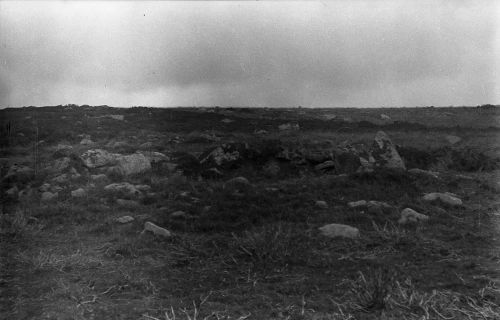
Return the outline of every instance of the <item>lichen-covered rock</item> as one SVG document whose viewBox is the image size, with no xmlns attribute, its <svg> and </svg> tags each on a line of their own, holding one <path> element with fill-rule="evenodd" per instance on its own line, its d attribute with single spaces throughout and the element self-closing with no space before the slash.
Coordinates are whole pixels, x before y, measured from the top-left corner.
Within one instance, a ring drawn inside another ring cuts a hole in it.
<svg viewBox="0 0 500 320">
<path fill-rule="evenodd" d="M 93 169 L 101 167 L 108 166 L 116 165 L 118 161 L 118 154 L 114 154 L 102 149 L 93 149 L 87 151 L 80 156 L 86 167 Z"/>
<path fill-rule="evenodd" d="M 400 156 L 395 146 L 385 132 L 379 131 L 376 135 L 374 141 L 371 151 L 371 155 L 374 157 L 376 167 L 381 167 L 393 169 L 401 169 L 405 170 L 405 165 L 403 160 Z"/>
</svg>

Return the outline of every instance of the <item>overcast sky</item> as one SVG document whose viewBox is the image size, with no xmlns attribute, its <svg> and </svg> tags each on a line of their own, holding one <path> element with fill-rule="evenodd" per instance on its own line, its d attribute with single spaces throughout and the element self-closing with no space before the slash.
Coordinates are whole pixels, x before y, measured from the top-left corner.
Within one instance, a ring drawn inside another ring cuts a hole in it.
<svg viewBox="0 0 500 320">
<path fill-rule="evenodd" d="M 191 106 L 196 105 L 294 107 L 349 107 L 474 105 L 500 102 L 500 6 L 497 1 L 412 1 L 240 2 L 142 2 L 137 1 L 117 2 L 28 2 L 0 1 L 0 106 L 79 104 L 122 106 Z"/>
</svg>

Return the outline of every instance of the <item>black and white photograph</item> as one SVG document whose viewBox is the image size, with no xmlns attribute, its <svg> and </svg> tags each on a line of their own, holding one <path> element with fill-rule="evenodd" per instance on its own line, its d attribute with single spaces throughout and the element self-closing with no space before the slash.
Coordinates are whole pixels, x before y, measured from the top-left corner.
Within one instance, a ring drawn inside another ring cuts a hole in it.
<svg viewBox="0 0 500 320">
<path fill-rule="evenodd" d="M 0 319 L 97 320 L 500 320 L 500 1 L 465 0 L 199 1 L 0 1 Z"/>
</svg>

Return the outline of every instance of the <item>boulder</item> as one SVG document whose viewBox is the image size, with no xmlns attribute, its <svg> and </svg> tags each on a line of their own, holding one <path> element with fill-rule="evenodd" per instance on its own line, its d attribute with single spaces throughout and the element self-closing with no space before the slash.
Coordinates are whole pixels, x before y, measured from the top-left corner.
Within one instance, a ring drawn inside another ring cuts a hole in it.
<svg viewBox="0 0 500 320">
<path fill-rule="evenodd" d="M 93 149 L 87 151 L 80 156 L 85 166 L 92 169 L 107 166 L 116 165 L 117 163 L 118 154 L 114 154 L 102 149 Z"/>
<path fill-rule="evenodd" d="M 423 196 L 423 200 L 426 201 L 436 201 L 438 200 L 446 204 L 453 206 L 458 206 L 462 205 L 462 200 L 458 198 L 455 194 L 449 193 L 440 193 L 434 192 L 436 193 L 428 193 Z"/>
<path fill-rule="evenodd" d="M 78 189 L 71 191 L 71 196 L 75 198 L 82 198 L 86 196 L 87 194 L 87 192 L 82 188 L 78 188 Z"/>
<path fill-rule="evenodd" d="M 146 171 L 151 169 L 151 163 L 143 154 L 139 153 L 134 153 L 136 154 L 122 156 L 122 155 L 117 157 L 118 164 L 117 166 L 121 169 L 122 174 L 127 175 L 138 174 Z"/>
<path fill-rule="evenodd" d="M 162 162 L 165 162 L 170 160 L 170 158 L 164 154 L 159 152 L 141 151 L 143 152 L 139 152 L 144 155 L 151 164 Z"/>
<path fill-rule="evenodd" d="M 172 213 L 171 212 L 170 217 L 175 218 L 186 218 L 187 216 L 186 212 L 182 211 L 176 211 Z"/>
<path fill-rule="evenodd" d="M 199 160 L 200 164 L 206 167 L 221 167 L 226 168 L 233 167 L 237 165 L 243 161 L 250 151 L 249 145 L 245 143 L 227 143 L 221 145 L 214 148 L 209 149 L 200 155 Z"/>
<path fill-rule="evenodd" d="M 64 184 L 69 182 L 69 178 L 68 174 L 64 173 L 65 174 L 61 174 L 53 178 L 51 181 L 56 183 L 59 184 Z"/>
<path fill-rule="evenodd" d="M 351 226 L 340 224 L 329 224 L 321 227 L 319 229 L 322 235 L 331 238 L 340 237 L 345 238 L 349 238 L 354 239 L 359 237 L 359 229 L 356 228 Z"/>
<path fill-rule="evenodd" d="M 226 123 L 226 124 L 234 122 L 234 120 L 226 118 L 225 118 L 221 120 L 221 122 Z"/>
<path fill-rule="evenodd" d="M 44 202 L 48 202 L 53 200 L 57 198 L 58 197 L 58 193 L 53 193 L 48 191 L 41 193 L 41 201 Z"/>
<path fill-rule="evenodd" d="M 17 187 L 18 186 L 14 186 L 10 188 L 5 192 L 8 196 L 13 197 L 17 197 L 17 196 L 19 192 L 19 191 Z"/>
<path fill-rule="evenodd" d="M 328 203 L 327 205 L 326 201 L 318 200 L 319 201 L 315 201 L 315 204 L 318 208 L 323 209 L 327 209 L 328 207 Z"/>
<path fill-rule="evenodd" d="M 126 216 L 123 216 L 116 218 L 116 221 L 123 224 L 129 223 L 135 220 L 132 216 L 124 215 Z"/>
<path fill-rule="evenodd" d="M 52 157 L 55 159 L 63 157 L 70 157 L 73 153 L 73 147 L 70 145 L 63 144 L 59 144 L 55 147 L 55 151 Z"/>
<path fill-rule="evenodd" d="M 382 167 L 392 169 L 401 169 L 405 170 L 405 165 L 403 160 L 400 156 L 395 146 L 387 135 L 387 134 L 380 130 L 376 135 L 374 141 L 371 151 L 371 155 L 374 157 L 376 167 Z"/>
<path fill-rule="evenodd" d="M 228 188 L 229 189 L 240 190 L 249 188 L 251 185 L 249 181 L 244 177 L 240 176 L 231 179 L 225 182 L 223 187 L 224 189 Z"/>
<path fill-rule="evenodd" d="M 399 224 L 417 223 L 418 222 L 426 221 L 430 218 L 428 216 L 417 212 L 414 210 L 409 208 L 405 208 L 401 213 L 400 219 L 398 221 Z"/>
<path fill-rule="evenodd" d="M 124 115 L 108 115 L 108 117 L 115 120 L 122 121 L 124 120 Z"/>
<path fill-rule="evenodd" d="M 119 183 L 113 183 L 106 186 L 104 188 L 105 191 L 115 194 L 122 194 L 129 197 L 140 197 L 142 194 L 140 190 L 133 185 L 127 182 L 121 182 Z"/>
<path fill-rule="evenodd" d="M 52 173 L 60 173 L 66 170 L 70 170 L 69 169 L 71 166 L 71 159 L 68 157 L 60 157 L 62 158 L 57 158 L 49 169 Z"/>
<path fill-rule="evenodd" d="M 158 226 L 148 221 L 149 222 L 145 222 L 144 227 L 144 229 L 141 234 L 147 232 L 152 232 L 154 235 L 168 238 L 172 236 L 171 232 L 164 228 Z"/>
<path fill-rule="evenodd" d="M 391 120 L 391 117 L 385 114 L 380 114 L 380 117 L 382 120 L 389 121 Z"/>
</svg>

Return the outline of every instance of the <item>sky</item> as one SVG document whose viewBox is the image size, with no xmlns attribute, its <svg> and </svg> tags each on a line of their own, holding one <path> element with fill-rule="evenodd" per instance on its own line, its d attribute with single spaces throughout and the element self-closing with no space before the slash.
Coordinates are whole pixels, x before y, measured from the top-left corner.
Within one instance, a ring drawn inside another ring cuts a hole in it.
<svg viewBox="0 0 500 320">
<path fill-rule="evenodd" d="M 172 106 L 329 107 L 398 107 L 500 104 L 500 1 L 369 1 L 355 0 L 318 2 L 254 1 L 237 2 L 105 1 L 54 1 L 50 2 L 0 1 L 0 107 L 12 107 L 69 104 L 107 105 L 120 107 L 141 106 L 167 107 Z"/>
</svg>

